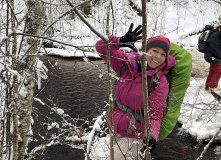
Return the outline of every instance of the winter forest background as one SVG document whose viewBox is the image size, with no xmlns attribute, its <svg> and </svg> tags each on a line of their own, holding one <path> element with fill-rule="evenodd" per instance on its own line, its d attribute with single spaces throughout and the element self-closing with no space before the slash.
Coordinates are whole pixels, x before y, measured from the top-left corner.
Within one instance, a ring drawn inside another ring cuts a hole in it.
<svg viewBox="0 0 221 160">
<path fill-rule="evenodd" d="M 209 24 L 216 26 L 221 23 L 221 0 L 215 0 L 208 1 L 204 0 L 150 0 L 146 1 L 118 0 L 90 0 L 86 1 L 76 0 L 4 0 L 0 2 L 0 104 L 0 160 L 44 159 L 44 151 L 49 147 L 63 144 L 75 148 L 83 149 L 85 159 L 104 159 L 109 153 L 109 146 L 110 140 L 104 117 L 105 112 L 108 107 L 108 92 L 106 92 L 106 105 L 99 105 L 95 102 L 100 98 L 94 99 L 89 90 L 87 84 L 84 84 L 86 98 L 85 101 L 91 101 L 94 105 L 90 106 L 97 113 L 92 117 L 72 116 L 71 112 L 62 108 L 62 104 L 58 105 L 57 99 L 53 99 L 53 95 L 72 97 L 66 93 L 57 92 L 44 97 L 47 101 L 40 99 L 37 95 L 45 88 L 53 75 L 53 70 L 63 71 L 57 60 L 49 62 L 50 66 L 50 72 L 42 60 L 50 55 L 70 58 L 74 58 L 74 61 L 84 60 L 88 68 L 93 68 L 97 70 L 97 78 L 108 87 L 107 79 L 109 70 L 101 68 L 95 63 L 99 58 L 98 54 L 95 50 L 95 43 L 101 38 L 107 38 L 108 35 L 121 36 L 126 33 L 131 23 L 135 26 L 142 24 L 142 2 L 146 2 L 147 26 L 147 38 L 158 35 L 163 35 L 168 37 L 172 42 L 181 46 L 187 50 L 192 54 L 197 53 L 197 40 L 205 25 Z M 221 138 L 220 132 L 221 122 L 220 104 L 209 94 L 204 89 L 204 85 L 206 76 L 199 79 L 191 78 L 191 83 L 188 89 L 182 105 L 181 114 L 179 121 L 182 125 L 179 134 L 188 134 L 199 143 L 203 141 L 209 144 L 205 146 L 204 152 L 198 156 L 201 160 L 212 142 L 219 142 Z M 38 138 L 35 138 L 35 133 L 33 128 L 38 119 L 38 124 L 44 129 L 44 133 L 37 133 Z M 46 113 L 38 108 L 40 105 L 45 107 L 49 114 L 59 118 L 54 119 L 49 116 L 45 116 L 40 121 L 39 117 Z M 221 157 L 221 145 L 218 144 L 213 153 L 217 155 L 216 157 Z M 138 48 L 142 48 L 142 42 L 140 41 L 135 44 Z M 28 149 L 28 145 L 35 142 L 37 145 Z M 125 52 L 129 52 L 129 48 L 123 48 Z"/>
</svg>

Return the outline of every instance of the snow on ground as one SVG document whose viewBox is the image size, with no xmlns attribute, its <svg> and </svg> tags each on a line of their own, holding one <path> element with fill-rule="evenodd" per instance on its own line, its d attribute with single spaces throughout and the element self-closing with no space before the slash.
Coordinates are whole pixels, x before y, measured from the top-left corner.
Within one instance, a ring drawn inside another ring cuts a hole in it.
<svg viewBox="0 0 221 160">
<path fill-rule="evenodd" d="M 179 118 L 179 122 L 183 124 L 182 127 L 186 132 L 191 134 L 192 136 L 198 140 L 208 139 L 215 135 L 221 126 L 221 104 L 213 97 L 211 93 L 208 93 L 205 89 L 205 84 L 206 78 L 197 79 L 193 78 L 190 83 L 190 85 L 188 88 L 182 105 L 181 114 Z M 217 138 L 221 139 L 221 134 Z M 216 92 L 221 95 L 220 91 Z M 219 85 L 221 84 L 220 82 Z"/>
</svg>

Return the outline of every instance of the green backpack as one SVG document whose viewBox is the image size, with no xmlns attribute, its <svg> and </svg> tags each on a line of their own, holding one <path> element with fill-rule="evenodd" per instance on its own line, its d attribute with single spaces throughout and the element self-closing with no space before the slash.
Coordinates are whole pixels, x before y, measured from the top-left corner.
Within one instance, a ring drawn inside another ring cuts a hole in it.
<svg viewBox="0 0 221 160">
<path fill-rule="evenodd" d="M 171 133 L 175 126 L 178 120 L 178 118 L 180 114 L 181 104 L 184 98 L 187 89 L 190 83 L 191 72 L 192 68 L 192 55 L 184 49 L 175 44 L 171 43 L 171 49 L 169 55 L 173 56 L 176 60 L 176 65 L 171 68 L 171 81 L 169 95 L 167 103 L 167 112 L 161 123 L 160 133 L 158 139 L 159 140 L 163 140 Z"/>
</svg>

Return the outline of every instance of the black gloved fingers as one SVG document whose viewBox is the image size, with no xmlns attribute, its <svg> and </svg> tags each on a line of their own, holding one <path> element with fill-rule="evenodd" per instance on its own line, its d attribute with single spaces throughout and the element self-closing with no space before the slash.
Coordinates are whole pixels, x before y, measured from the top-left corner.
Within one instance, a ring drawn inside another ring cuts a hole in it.
<svg viewBox="0 0 221 160">
<path fill-rule="evenodd" d="M 149 141 L 150 152 L 152 155 L 156 147 L 156 140 L 155 139 L 151 137 L 151 139 Z"/>
<path fill-rule="evenodd" d="M 138 34 L 138 35 L 142 33 L 142 26 L 140 25 L 132 32 L 137 35 Z M 137 32 L 139 32 L 137 33 Z M 138 33 L 140 33 L 138 34 Z"/>
<path fill-rule="evenodd" d="M 134 34 L 137 36 L 138 36 L 142 33 L 142 29 L 136 33 Z"/>
<path fill-rule="evenodd" d="M 135 24 L 131 23 L 128 31 L 125 35 L 119 38 L 118 44 L 122 47 L 128 47 L 137 52 L 138 51 L 134 44 L 136 41 L 142 39 L 142 36 L 138 36 L 142 33 L 142 26 L 140 25 L 133 31 L 132 32 L 133 28 L 133 25 Z"/>
<path fill-rule="evenodd" d="M 133 27 L 133 23 L 132 22 L 129 28 L 129 31 L 127 32 L 132 32 Z"/>
<path fill-rule="evenodd" d="M 138 51 L 134 44 L 130 44 L 130 45 L 127 46 L 136 52 Z"/>
<path fill-rule="evenodd" d="M 142 36 L 138 36 L 137 39 L 138 40 L 142 39 Z"/>
</svg>

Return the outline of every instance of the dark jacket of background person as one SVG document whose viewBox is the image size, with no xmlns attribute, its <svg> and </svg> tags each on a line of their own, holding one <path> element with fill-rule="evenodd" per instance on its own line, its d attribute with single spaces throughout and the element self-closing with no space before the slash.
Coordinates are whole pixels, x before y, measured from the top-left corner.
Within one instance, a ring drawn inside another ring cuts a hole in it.
<svg viewBox="0 0 221 160">
<path fill-rule="evenodd" d="M 208 46 L 206 50 L 205 56 L 204 57 L 206 61 L 212 65 L 221 65 L 221 31 L 218 31 L 219 28 L 221 28 L 221 24 L 220 27 L 219 25 L 213 33 L 212 33 L 207 42 L 207 46 Z"/>
</svg>

